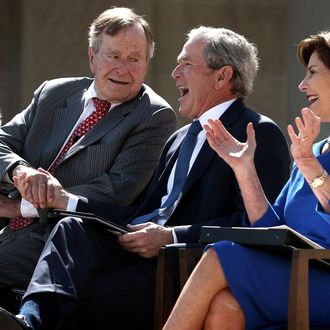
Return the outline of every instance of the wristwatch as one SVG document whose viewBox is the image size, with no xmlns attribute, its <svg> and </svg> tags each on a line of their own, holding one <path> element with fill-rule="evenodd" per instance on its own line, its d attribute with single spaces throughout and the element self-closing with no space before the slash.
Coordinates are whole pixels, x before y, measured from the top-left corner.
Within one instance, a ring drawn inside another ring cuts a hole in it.
<svg viewBox="0 0 330 330">
<path fill-rule="evenodd" d="M 313 189 L 317 188 L 323 185 L 325 181 L 328 176 L 328 174 L 326 170 L 325 169 L 320 177 L 317 177 L 310 183 L 310 187 Z"/>
<path fill-rule="evenodd" d="M 30 167 L 32 166 L 28 163 L 24 161 L 20 160 L 16 162 L 7 170 L 7 172 L 8 176 L 11 181 L 13 181 L 13 170 L 19 165 L 23 165 L 29 167 Z"/>
</svg>

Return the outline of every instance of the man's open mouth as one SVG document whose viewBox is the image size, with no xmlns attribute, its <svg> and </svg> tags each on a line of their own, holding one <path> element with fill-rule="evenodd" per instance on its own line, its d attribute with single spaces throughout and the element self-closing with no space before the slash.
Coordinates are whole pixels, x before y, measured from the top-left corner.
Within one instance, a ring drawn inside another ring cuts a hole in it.
<svg viewBox="0 0 330 330">
<path fill-rule="evenodd" d="M 316 95 L 310 95 L 312 96 L 307 96 L 308 102 L 310 106 L 313 102 L 314 103 L 317 99 L 318 100 L 319 97 Z"/>
<path fill-rule="evenodd" d="M 180 98 L 181 97 L 185 96 L 188 92 L 189 94 L 189 89 L 184 87 L 179 87 Z"/>
</svg>

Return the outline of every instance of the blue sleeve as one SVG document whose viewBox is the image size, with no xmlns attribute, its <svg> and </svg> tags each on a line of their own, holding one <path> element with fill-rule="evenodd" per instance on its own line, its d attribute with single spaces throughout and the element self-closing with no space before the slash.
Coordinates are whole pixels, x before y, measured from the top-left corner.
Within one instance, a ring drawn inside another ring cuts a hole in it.
<svg viewBox="0 0 330 330">
<path fill-rule="evenodd" d="M 330 214 L 325 212 L 323 208 L 319 202 L 316 207 L 316 212 L 325 220 L 327 224 L 330 224 Z M 330 201 L 327 202 L 330 204 Z"/>
</svg>

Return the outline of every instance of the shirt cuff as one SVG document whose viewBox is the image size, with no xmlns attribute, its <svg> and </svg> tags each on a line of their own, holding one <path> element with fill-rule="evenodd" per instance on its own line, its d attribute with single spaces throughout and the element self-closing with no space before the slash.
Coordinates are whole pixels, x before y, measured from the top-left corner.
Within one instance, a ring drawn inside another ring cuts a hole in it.
<svg viewBox="0 0 330 330">
<path fill-rule="evenodd" d="M 178 243 L 177 235 L 176 234 L 174 228 L 172 230 L 173 243 L 175 244 Z"/>
<path fill-rule="evenodd" d="M 29 202 L 23 198 L 22 198 L 20 206 L 20 210 L 23 217 L 28 218 L 40 217 L 39 216 L 37 209 L 33 207 L 33 205 Z M 68 203 L 66 209 L 66 211 L 76 211 L 77 206 L 79 199 L 79 197 L 73 194 L 69 194 L 69 198 Z"/>
<path fill-rule="evenodd" d="M 34 208 L 32 204 L 23 198 L 21 200 L 20 208 L 22 216 L 26 218 L 30 218 L 39 217 L 38 212 L 36 208 Z"/>
<path fill-rule="evenodd" d="M 67 206 L 66 211 L 76 211 L 78 202 L 79 201 L 79 197 L 73 194 L 69 193 L 69 198 Z"/>
</svg>

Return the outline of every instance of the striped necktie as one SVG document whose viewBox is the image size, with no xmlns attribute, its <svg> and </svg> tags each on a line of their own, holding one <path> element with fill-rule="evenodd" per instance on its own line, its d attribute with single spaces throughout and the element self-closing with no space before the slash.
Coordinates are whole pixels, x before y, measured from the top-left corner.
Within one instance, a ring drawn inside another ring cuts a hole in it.
<svg viewBox="0 0 330 330">
<path fill-rule="evenodd" d="M 52 173 L 63 159 L 74 143 L 80 139 L 83 136 L 98 122 L 104 117 L 109 110 L 111 105 L 108 101 L 98 99 L 98 98 L 94 97 L 93 100 L 95 107 L 95 111 L 79 124 L 72 134 L 64 147 L 51 166 L 48 171 Z"/>
</svg>

